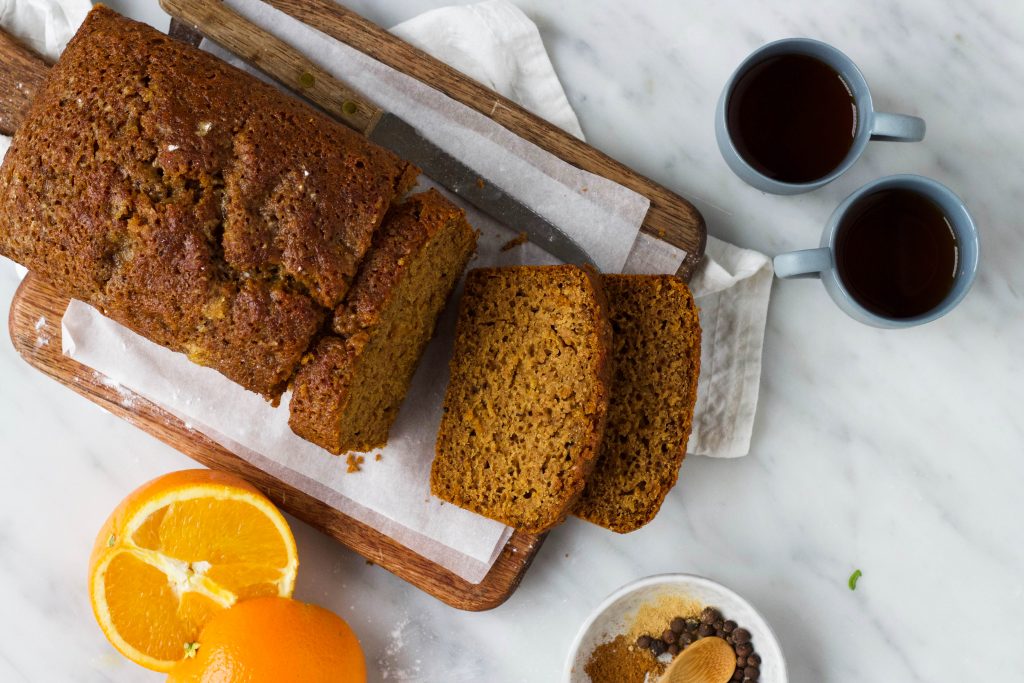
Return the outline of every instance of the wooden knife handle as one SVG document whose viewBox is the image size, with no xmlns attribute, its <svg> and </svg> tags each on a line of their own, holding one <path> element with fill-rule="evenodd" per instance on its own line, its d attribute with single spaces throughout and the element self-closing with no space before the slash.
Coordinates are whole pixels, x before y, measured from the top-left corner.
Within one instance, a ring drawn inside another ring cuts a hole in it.
<svg viewBox="0 0 1024 683">
<path fill-rule="evenodd" d="M 20 43 L 17 39 L 0 29 L 0 134 L 9 135 L 13 134 L 25 116 L 32 101 L 44 82 L 49 69 L 47 62 L 39 55 Z"/>
<path fill-rule="evenodd" d="M 383 112 L 349 87 L 309 60 L 297 50 L 237 13 L 218 0 L 160 0 L 160 5 L 168 14 L 195 27 L 201 33 L 322 108 L 334 117 L 359 132 L 369 136 Z"/>
</svg>

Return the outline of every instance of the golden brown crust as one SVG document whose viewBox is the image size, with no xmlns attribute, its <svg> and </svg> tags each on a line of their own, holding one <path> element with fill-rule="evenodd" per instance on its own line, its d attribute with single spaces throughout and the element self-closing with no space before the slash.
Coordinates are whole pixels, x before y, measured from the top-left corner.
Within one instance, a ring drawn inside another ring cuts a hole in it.
<svg viewBox="0 0 1024 683">
<path fill-rule="evenodd" d="M 99 6 L 92 11 L 47 78 L 0 169 L 0 252 L 37 272 L 71 296 L 85 300 L 137 332 L 216 369 L 246 387 L 275 401 L 325 314 L 341 300 L 392 199 L 415 181 L 415 168 L 294 99 L 209 55 Z"/>
<path fill-rule="evenodd" d="M 541 533 L 563 521 L 582 492 L 600 445 L 608 399 L 610 335 L 600 279 L 595 273 L 573 266 L 523 267 L 474 269 L 467 277 L 456 329 L 456 343 L 431 475 L 431 491 L 440 498 L 530 533 Z"/>
<path fill-rule="evenodd" d="M 652 520 L 677 480 L 691 429 L 700 365 L 700 328 L 698 310 L 688 287 L 676 277 L 667 275 L 606 275 L 602 277 L 609 302 L 609 314 L 614 330 L 612 365 L 614 372 L 605 438 L 587 488 L 573 512 L 580 517 L 620 533 L 634 531 Z"/>
<path fill-rule="evenodd" d="M 334 336 L 325 337 L 299 371 L 293 384 L 289 424 L 294 432 L 336 454 L 351 451 L 364 451 L 384 445 L 400 404 L 407 391 L 419 357 L 433 333 L 438 315 L 475 248 L 477 233 L 467 224 L 464 212 L 433 189 L 415 196 L 391 209 L 344 303 L 335 311 Z"/>
<path fill-rule="evenodd" d="M 243 283 L 225 303 L 223 316 L 208 320 L 197 332 L 193 343 L 184 350 L 192 361 L 218 370 L 230 379 L 247 388 L 258 388 L 263 395 L 276 405 L 307 348 L 325 319 L 324 313 L 313 305 L 307 297 L 282 288 L 250 280 Z"/>
<path fill-rule="evenodd" d="M 344 302 L 335 309 L 333 328 L 338 335 L 351 336 L 360 330 L 375 325 L 395 294 L 399 283 L 412 267 L 415 255 L 443 229 L 458 229 L 466 242 L 476 243 L 475 234 L 465 220 L 465 212 L 434 189 L 414 195 L 392 209 L 386 219 L 386 228 L 379 231 L 362 265 L 358 276 Z"/>
<path fill-rule="evenodd" d="M 342 337 L 328 336 L 318 342 L 315 349 L 302 363 L 293 381 L 289 409 L 289 426 L 295 434 L 336 454 L 345 453 L 338 428 L 347 404 L 346 400 L 354 377 L 354 349 L 348 346 Z"/>
</svg>

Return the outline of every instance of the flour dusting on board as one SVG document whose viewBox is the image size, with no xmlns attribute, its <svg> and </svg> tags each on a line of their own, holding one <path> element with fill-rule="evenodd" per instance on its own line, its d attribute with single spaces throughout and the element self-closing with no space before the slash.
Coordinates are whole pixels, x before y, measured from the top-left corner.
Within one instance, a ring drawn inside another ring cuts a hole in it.
<svg viewBox="0 0 1024 683">
<path fill-rule="evenodd" d="M 119 383 L 100 373 L 94 371 L 94 379 L 101 384 L 116 391 L 120 399 L 120 404 L 126 408 L 133 408 L 138 398 L 137 394 Z"/>
<path fill-rule="evenodd" d="M 37 334 L 36 342 L 35 344 L 37 348 L 40 348 L 48 345 L 50 341 L 50 336 L 45 330 L 46 320 L 45 316 L 41 316 L 35 324 L 34 328 Z"/>
</svg>

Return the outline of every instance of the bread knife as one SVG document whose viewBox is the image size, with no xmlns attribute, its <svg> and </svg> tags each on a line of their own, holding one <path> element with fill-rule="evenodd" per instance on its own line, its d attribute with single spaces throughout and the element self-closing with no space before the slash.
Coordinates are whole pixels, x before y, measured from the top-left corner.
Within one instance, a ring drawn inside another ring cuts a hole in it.
<svg viewBox="0 0 1024 683">
<path fill-rule="evenodd" d="M 530 241 L 564 262 L 581 265 L 595 265 L 585 250 L 559 228 L 506 192 L 497 183 L 485 178 L 426 138 L 412 125 L 395 115 L 377 107 L 326 71 L 312 63 L 296 49 L 248 20 L 218 0 L 159 0 L 167 14 L 195 27 L 201 33 L 319 107 L 329 115 L 420 168 L 427 176 L 470 204 L 516 232 L 525 233 Z"/>
</svg>

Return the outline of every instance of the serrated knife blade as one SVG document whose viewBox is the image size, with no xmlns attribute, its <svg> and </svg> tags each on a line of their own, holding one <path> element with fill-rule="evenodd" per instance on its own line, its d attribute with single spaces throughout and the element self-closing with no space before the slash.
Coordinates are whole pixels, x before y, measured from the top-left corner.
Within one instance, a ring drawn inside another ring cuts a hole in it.
<svg viewBox="0 0 1024 683">
<path fill-rule="evenodd" d="M 512 230 L 525 233 L 530 241 L 564 262 L 579 265 L 594 265 L 584 249 L 564 232 L 490 180 L 482 177 L 460 161 L 427 139 L 413 126 L 395 115 L 385 112 L 369 133 L 369 139 L 417 165 L 427 176 L 467 202 Z"/>
</svg>

